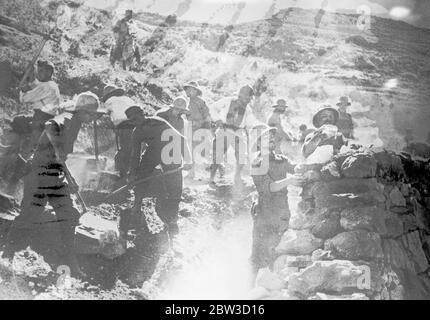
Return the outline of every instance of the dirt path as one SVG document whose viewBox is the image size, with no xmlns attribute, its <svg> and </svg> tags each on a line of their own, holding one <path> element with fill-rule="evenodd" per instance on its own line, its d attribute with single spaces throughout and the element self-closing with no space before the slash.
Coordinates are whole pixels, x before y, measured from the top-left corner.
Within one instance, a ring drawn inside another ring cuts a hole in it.
<svg viewBox="0 0 430 320">
<path fill-rule="evenodd" d="M 243 299 L 251 288 L 249 258 L 251 251 L 251 241 L 252 221 L 249 213 L 253 188 L 251 178 L 246 178 L 243 188 L 234 188 L 229 175 L 224 183 L 220 183 L 217 188 L 211 188 L 204 182 L 186 180 L 184 194 L 185 202 L 181 210 L 190 210 L 191 216 L 180 219 L 180 234 L 175 241 L 175 249 L 177 253 L 168 258 L 167 267 L 164 271 L 156 270 L 150 282 L 158 278 L 157 285 L 158 289 L 149 297 L 153 299 Z"/>
</svg>

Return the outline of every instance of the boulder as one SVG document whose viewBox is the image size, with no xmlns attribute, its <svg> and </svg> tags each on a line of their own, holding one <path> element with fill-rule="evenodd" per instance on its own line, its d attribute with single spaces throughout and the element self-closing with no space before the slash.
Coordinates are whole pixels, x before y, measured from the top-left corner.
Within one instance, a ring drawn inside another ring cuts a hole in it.
<svg viewBox="0 0 430 320">
<path fill-rule="evenodd" d="M 336 258 L 356 260 L 363 260 L 370 261 L 382 258 L 383 254 L 380 237 L 377 233 L 360 230 L 344 232 L 325 242 L 325 249 L 332 251 Z"/>
<path fill-rule="evenodd" d="M 404 232 L 407 233 L 418 230 L 420 227 L 418 222 L 415 216 L 413 215 L 407 214 L 403 214 L 405 215 L 400 215 L 399 218 L 402 221 L 403 225 Z"/>
<path fill-rule="evenodd" d="M 386 233 L 382 235 L 393 238 L 395 238 L 403 234 L 404 233 L 404 229 L 403 222 L 398 214 L 393 213 L 391 212 L 387 212 L 385 216 L 385 219 Z"/>
<path fill-rule="evenodd" d="M 315 229 L 315 233 L 320 234 L 321 239 L 327 238 L 325 234 L 334 234 L 328 237 L 329 238 L 335 235 L 337 230 L 339 232 L 339 213 L 335 210 L 326 210 L 310 209 L 305 213 L 294 213 L 290 220 L 290 227 L 296 230 Z"/>
<path fill-rule="evenodd" d="M 340 224 L 340 216 L 338 212 L 334 211 L 335 212 L 329 211 L 326 214 L 320 215 L 316 222 L 312 228 L 311 233 L 318 238 L 323 239 L 328 239 L 333 237 L 342 231 Z"/>
<path fill-rule="evenodd" d="M 100 254 L 109 259 L 113 259 L 120 256 L 125 253 L 126 247 L 126 241 L 119 238 L 119 230 L 116 223 L 102 218 L 89 212 L 81 216 L 80 220 L 80 224 L 76 229 L 76 249 L 79 254 Z"/>
<path fill-rule="evenodd" d="M 255 283 L 257 287 L 261 287 L 266 289 L 270 291 L 279 290 L 280 290 L 285 287 L 286 283 L 285 282 L 280 276 L 275 273 L 270 271 L 268 268 L 263 268 L 265 269 L 260 269 L 257 274 Z"/>
<path fill-rule="evenodd" d="M 390 202 L 391 206 L 396 207 L 405 207 L 406 205 L 406 201 L 403 195 L 397 187 L 394 187 L 391 191 L 389 195 Z"/>
<path fill-rule="evenodd" d="M 376 176 L 377 163 L 374 157 L 369 154 L 362 153 L 360 154 L 355 154 L 347 158 L 343 163 L 341 167 L 341 171 L 344 176 L 350 178 L 371 178 Z"/>
<path fill-rule="evenodd" d="M 365 271 L 369 267 L 345 260 L 334 260 L 332 261 L 319 261 L 315 262 L 310 266 L 297 273 L 291 275 L 288 280 L 288 291 L 294 295 L 298 295 L 302 297 L 307 297 L 321 291 L 325 292 L 342 293 L 346 292 L 350 293 L 355 292 L 361 293 L 363 289 L 359 289 L 361 279 Z"/>
<path fill-rule="evenodd" d="M 391 239 L 384 239 L 382 242 L 382 246 L 384 254 L 385 259 L 390 265 L 397 268 L 404 269 L 414 270 L 413 262 L 409 260 L 409 258 L 402 246 L 398 241 Z"/>
<path fill-rule="evenodd" d="M 361 207 L 349 208 L 342 210 L 341 215 L 340 221 L 340 225 L 346 230 L 350 231 L 357 230 L 364 230 L 384 234 L 386 233 L 385 218 L 386 214 L 384 210 L 375 206 L 367 206 L 365 207 Z"/>
<path fill-rule="evenodd" d="M 419 231 L 409 233 L 405 234 L 399 239 L 407 255 L 409 260 L 413 262 L 413 268 L 414 272 L 418 274 L 427 270 L 429 266 L 425 253 L 423 249 L 423 245 L 420 238 Z"/>
<path fill-rule="evenodd" d="M 276 248 L 275 251 L 281 254 L 298 255 L 309 255 L 315 250 L 322 246 L 323 240 L 319 239 L 315 237 L 307 230 L 292 230 L 290 229 L 285 232 L 279 244 Z"/>
<path fill-rule="evenodd" d="M 428 234 L 430 234 L 430 219 L 428 211 L 415 199 L 413 199 L 414 215 L 418 225 L 419 229 L 423 230 Z"/>
<path fill-rule="evenodd" d="M 316 182 L 312 188 L 312 193 L 315 203 L 315 208 L 324 208 L 328 209 L 337 208 L 344 208 L 360 206 L 369 206 L 380 205 L 385 202 L 385 198 L 383 194 L 383 186 L 378 183 L 375 179 L 340 179 L 340 180 L 325 182 Z"/>
</svg>

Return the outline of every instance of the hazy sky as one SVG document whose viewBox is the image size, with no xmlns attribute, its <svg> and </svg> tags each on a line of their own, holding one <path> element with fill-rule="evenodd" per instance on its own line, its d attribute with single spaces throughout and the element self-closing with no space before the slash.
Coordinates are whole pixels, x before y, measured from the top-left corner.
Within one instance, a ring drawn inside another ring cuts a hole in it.
<svg viewBox="0 0 430 320">
<path fill-rule="evenodd" d="M 355 11 L 362 5 L 368 6 L 374 15 L 403 20 L 409 23 L 422 27 L 430 28 L 430 0 L 317 0 L 86 0 L 86 4 L 92 6 L 100 8 L 116 8 L 121 11 L 123 11 L 128 8 L 152 12 L 156 12 L 164 15 L 168 14 L 175 13 L 183 19 L 200 22 L 225 23 L 238 23 L 261 19 L 271 12 L 277 12 L 278 10 L 290 7 L 298 7 L 308 9 L 318 9 L 324 6 L 325 10 L 332 11 L 340 11 L 344 10 Z"/>
</svg>

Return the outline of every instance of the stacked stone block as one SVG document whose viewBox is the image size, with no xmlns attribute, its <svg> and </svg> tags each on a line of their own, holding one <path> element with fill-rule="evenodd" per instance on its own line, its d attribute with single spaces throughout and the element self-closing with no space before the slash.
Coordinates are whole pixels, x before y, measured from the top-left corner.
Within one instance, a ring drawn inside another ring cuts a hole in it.
<svg viewBox="0 0 430 320">
<path fill-rule="evenodd" d="M 271 293 L 272 297 L 327 300 L 336 299 L 430 299 L 430 282 L 429 271 L 430 251 L 429 176 L 428 163 L 416 161 L 405 155 L 397 155 L 386 151 L 380 152 L 365 151 L 361 150 L 338 155 L 330 162 L 324 165 L 304 166 L 298 170 L 313 179 L 303 187 L 300 204 L 293 211 L 289 229 L 283 236 L 276 250 L 279 255 L 273 271 L 285 284 L 282 289 Z"/>
</svg>

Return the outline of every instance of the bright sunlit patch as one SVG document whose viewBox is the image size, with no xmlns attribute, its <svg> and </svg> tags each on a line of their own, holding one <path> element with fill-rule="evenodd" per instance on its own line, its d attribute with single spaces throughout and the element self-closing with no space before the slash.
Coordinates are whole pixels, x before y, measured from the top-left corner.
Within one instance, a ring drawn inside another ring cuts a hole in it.
<svg viewBox="0 0 430 320">
<path fill-rule="evenodd" d="M 398 80 L 396 79 L 391 79 L 389 80 L 384 84 L 384 88 L 389 89 L 393 89 L 397 87 L 398 85 Z"/>
<path fill-rule="evenodd" d="M 389 14 L 394 18 L 400 19 L 408 17 L 411 13 L 411 12 L 410 8 L 399 6 L 395 6 L 397 7 L 393 7 L 390 11 Z"/>
</svg>

